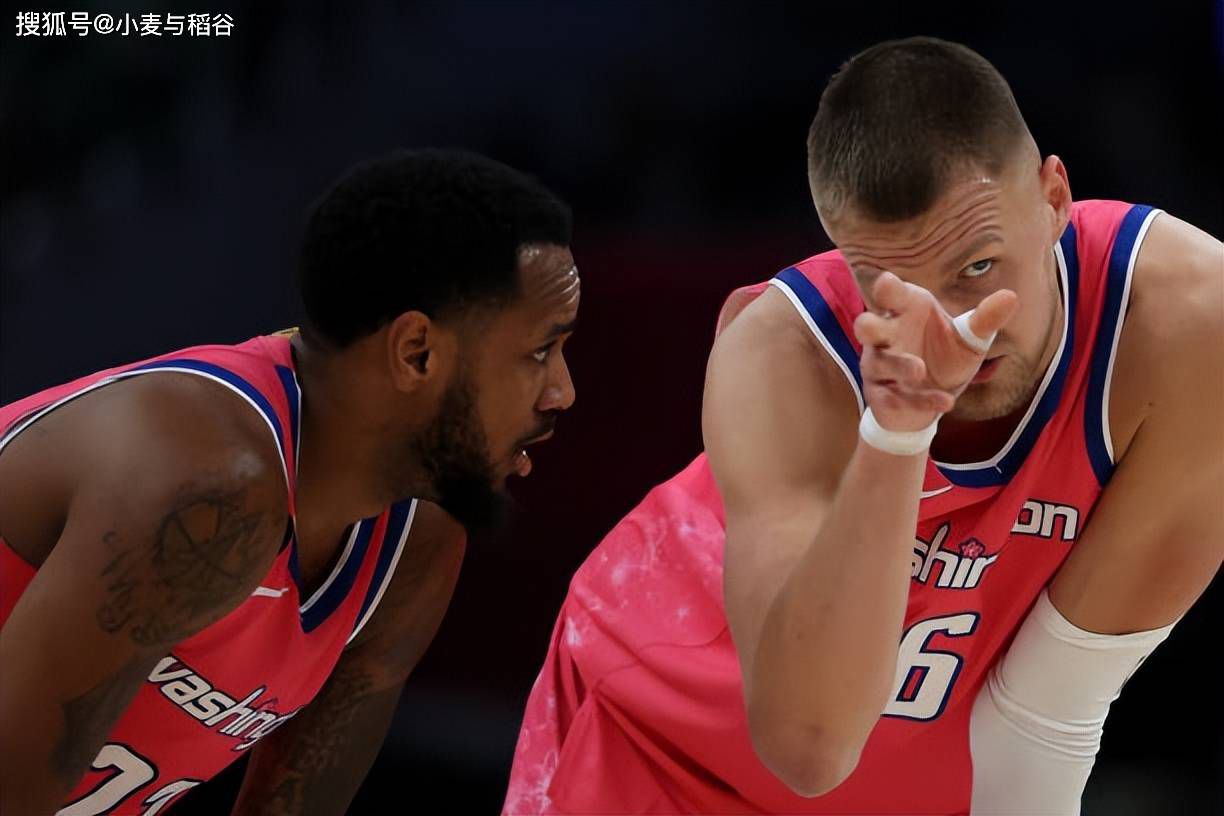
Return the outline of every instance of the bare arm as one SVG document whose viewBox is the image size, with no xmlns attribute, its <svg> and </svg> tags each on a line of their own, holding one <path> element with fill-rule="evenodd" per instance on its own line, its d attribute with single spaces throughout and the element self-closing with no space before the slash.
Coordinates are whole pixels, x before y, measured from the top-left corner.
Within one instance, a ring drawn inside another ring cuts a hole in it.
<svg viewBox="0 0 1224 816">
<path fill-rule="evenodd" d="M 58 808 L 86 770 L 155 662 L 176 642 L 195 633 L 237 606 L 254 588 L 275 555 L 285 523 L 284 483 L 277 464 L 268 467 L 271 439 L 252 443 L 244 428 L 226 428 L 169 382 L 99 393 L 92 407 L 113 409 L 103 426 L 81 435 L 74 449 L 84 475 L 74 489 L 59 539 L 0 631 L 0 664 L 5 668 L 0 699 L 0 810 L 7 814 L 45 814 Z M 143 400 L 156 393 L 155 408 Z M 194 428 L 183 433 L 183 418 Z"/>
<path fill-rule="evenodd" d="M 926 457 L 886 455 L 857 439 L 858 410 L 847 381 L 780 294 L 768 290 L 721 334 L 711 358 L 704 407 L 705 446 L 726 507 L 725 603 L 743 674 L 749 724 L 756 751 L 764 763 L 797 794 L 815 796 L 836 786 L 851 772 L 891 690 L 909 586 L 911 552 Z M 892 335 L 900 323 L 866 314 L 855 328 L 867 346 L 862 365 L 870 403 L 893 430 L 917 430 L 951 407 L 953 396 L 928 384 L 925 364 L 914 355 L 885 351 L 906 339 Z M 884 307 L 900 312 L 922 291 L 894 279 L 875 293 L 889 302 Z M 1006 293 L 980 312 L 1001 324 L 1009 316 L 1014 297 Z M 951 353 L 966 381 L 981 359 L 958 346 Z M 936 308 L 928 293 L 922 293 L 921 309 Z M 946 341 L 947 326 L 933 328 Z"/>
<path fill-rule="evenodd" d="M 1111 390 L 1110 431 L 1119 462 L 1084 532 L 1049 587 L 1049 599 L 1041 598 L 992 672 L 975 704 L 970 726 L 974 773 L 972 810 L 976 814 L 1075 813 L 1094 762 L 1109 708 L 1127 680 L 1210 583 L 1224 559 L 1224 521 L 1219 510 L 1224 483 L 1224 248 L 1208 236 L 1168 216 L 1159 216 L 1152 226 L 1136 266 L 1131 305 L 1124 326 Z"/>
<path fill-rule="evenodd" d="M 1112 634 L 1141 631 L 1166 625 L 1180 618 L 1211 581 L 1224 559 L 1224 517 L 1219 510 L 1224 488 L 1224 246 L 1207 234 L 1164 214 L 1154 221 L 1136 264 L 1134 294 L 1120 343 L 1111 400 L 1111 423 L 1116 448 L 1125 451 L 1083 537 L 1060 570 L 1051 587 L 1051 601 L 1072 623 L 1091 631 Z"/>
<path fill-rule="evenodd" d="M 374 616 L 346 651 L 316 699 L 298 716 L 254 746 L 234 816 L 337 816 L 345 813 L 381 748 L 406 679 L 432 641 L 449 603 L 462 561 L 464 535 L 461 528 L 436 506 L 421 501 L 393 581 Z"/>
<path fill-rule="evenodd" d="M 767 767 L 799 794 L 815 795 L 832 787 L 855 766 L 861 741 L 884 706 L 885 682 L 891 683 L 908 587 L 910 548 L 923 469 L 922 457 L 895 458 L 857 445 L 858 406 L 846 380 L 778 293 L 768 291 L 719 337 L 710 361 L 703 421 L 706 449 L 726 507 L 725 597 L 728 619 L 739 654 L 754 748 Z M 857 523 L 870 517 L 870 530 Z"/>
</svg>

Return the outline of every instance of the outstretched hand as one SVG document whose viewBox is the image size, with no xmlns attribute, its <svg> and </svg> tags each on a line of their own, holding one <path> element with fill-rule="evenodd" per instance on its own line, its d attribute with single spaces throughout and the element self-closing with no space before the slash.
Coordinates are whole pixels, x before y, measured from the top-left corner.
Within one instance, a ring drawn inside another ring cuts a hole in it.
<svg viewBox="0 0 1224 816">
<path fill-rule="evenodd" d="M 854 323 L 855 335 L 864 348 L 860 363 L 866 401 L 881 426 L 893 431 L 915 431 L 929 426 L 937 416 L 951 410 L 957 397 L 967 387 L 989 352 L 964 339 L 945 310 L 929 291 L 885 271 L 871 285 L 871 299 L 878 311 L 864 311 Z M 1018 297 L 1010 290 L 999 290 L 983 299 L 969 317 L 968 328 L 979 340 L 989 340 L 1010 320 L 1018 305 Z"/>
</svg>

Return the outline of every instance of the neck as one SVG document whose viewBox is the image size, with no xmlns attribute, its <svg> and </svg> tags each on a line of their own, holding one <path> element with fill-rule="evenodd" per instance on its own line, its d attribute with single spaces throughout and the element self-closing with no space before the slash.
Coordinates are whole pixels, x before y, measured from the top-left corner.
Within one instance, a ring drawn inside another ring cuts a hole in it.
<svg viewBox="0 0 1224 816">
<path fill-rule="evenodd" d="M 356 397 L 370 392 L 353 370 L 358 365 L 342 364 L 338 358 L 344 352 L 321 352 L 306 345 L 298 334 L 292 341 L 296 369 L 302 390 L 301 433 L 296 495 L 299 531 L 342 529 L 354 521 L 376 515 L 389 504 L 385 487 L 380 483 L 379 442 L 385 442 L 376 431 L 377 423 L 366 413 L 369 405 L 378 402 Z"/>
</svg>

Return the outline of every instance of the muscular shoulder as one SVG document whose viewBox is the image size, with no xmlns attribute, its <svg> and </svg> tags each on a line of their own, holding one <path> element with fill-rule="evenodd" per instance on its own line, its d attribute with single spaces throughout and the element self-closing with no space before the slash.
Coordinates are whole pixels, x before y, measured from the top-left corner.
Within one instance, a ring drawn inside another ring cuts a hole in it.
<svg viewBox="0 0 1224 816">
<path fill-rule="evenodd" d="M 1145 631 L 1174 622 L 1193 603 L 1219 569 L 1224 550 L 1218 493 L 1224 477 L 1224 435 L 1219 431 L 1224 412 L 1224 249 L 1218 241 L 1169 215 L 1160 215 L 1153 221 L 1135 265 L 1130 304 L 1119 344 L 1110 394 L 1110 425 L 1118 464 L 1083 534 L 1052 585 L 1051 597 L 1059 611 L 1080 628 L 1111 634 Z"/>
<path fill-rule="evenodd" d="M 703 432 L 710 461 L 725 501 L 734 506 L 741 499 L 757 505 L 758 493 L 777 495 L 779 490 L 807 490 L 814 484 L 833 485 L 853 449 L 858 411 L 855 395 L 845 376 L 829 353 L 821 346 L 793 305 L 778 291 L 770 287 L 740 313 L 717 338 L 708 366 L 703 407 Z"/>
<path fill-rule="evenodd" d="M 843 392 L 853 397 L 845 376 L 829 353 L 821 346 L 797 309 L 782 293 L 769 286 L 750 303 L 743 307 L 723 329 L 716 340 L 710 358 L 707 378 L 726 375 L 751 377 L 761 385 L 773 382 L 784 383 L 795 370 L 801 371 L 806 379 L 811 379 L 823 395 L 832 397 Z"/>
<path fill-rule="evenodd" d="M 98 396 L 105 396 L 80 421 L 96 434 L 102 424 L 113 429 L 112 451 L 133 442 L 164 449 L 165 456 L 150 450 L 149 462 L 174 468 L 190 467 L 192 462 L 213 463 L 233 462 L 238 466 L 266 471 L 269 480 L 285 481 L 278 446 L 262 416 L 231 390 L 199 377 L 174 373 L 159 373 L 134 378 L 102 389 Z M 113 456 L 113 460 L 122 462 L 123 456 Z"/>
<path fill-rule="evenodd" d="M 0 478 L 15 501 L 0 500 L 0 517 L 7 542 L 32 563 L 39 564 L 47 557 L 71 511 L 77 515 L 89 508 L 133 521 L 167 509 L 191 496 L 242 494 L 273 529 L 287 515 L 286 486 L 277 445 L 259 415 L 227 389 L 197 377 L 174 373 L 160 373 L 136 377 L 101 388 L 55 410 L 14 440 L 0 460 Z"/>
<path fill-rule="evenodd" d="M 56 497 L 35 490 L 25 495 L 29 504 L 5 503 L 3 521 L 6 541 L 39 568 L 35 581 L 46 606 L 28 625 L 51 631 L 69 631 L 83 643 L 127 641 L 125 648 L 159 651 L 203 629 L 240 604 L 258 584 L 277 554 L 287 526 L 286 488 L 275 442 L 255 434 L 237 399 L 228 397 L 216 387 L 169 374 L 146 375 L 102 388 L 68 404 L 39 421 L 43 432 L 13 444 L 24 444 L 25 469 L 3 472 L 3 487 L 40 481 L 46 471 L 62 465 L 69 487 Z M 63 501 L 62 507 L 44 506 L 51 501 Z M 33 540 L 40 530 L 46 531 L 44 540 Z"/>
<path fill-rule="evenodd" d="M 1224 435 L 1219 431 L 1224 415 L 1224 249 L 1218 241 L 1169 215 L 1161 215 L 1153 222 L 1135 265 L 1130 305 L 1119 346 L 1110 395 L 1110 420 L 1118 466 L 1093 512 L 1092 519 L 1052 586 L 1051 597 L 1059 611 L 1080 628 L 1111 634 L 1145 631 L 1174 622 L 1196 599 L 1218 571 L 1224 552 L 1224 526 L 1218 511 L 1220 483 L 1224 482 Z"/>
<path fill-rule="evenodd" d="M 1168 214 L 1162 214 L 1153 221 L 1136 262 L 1128 324 L 1133 324 L 1137 332 L 1150 342 L 1155 352 L 1165 349 L 1191 355 L 1187 362 L 1206 361 L 1213 355 L 1218 361 L 1224 329 L 1224 244 L 1202 231 Z"/>
<path fill-rule="evenodd" d="M 1120 340 L 1111 395 L 1111 418 L 1117 449 L 1125 452 L 1138 429 L 1149 420 L 1188 422 L 1204 422 L 1206 428 L 1224 421 L 1224 387 L 1218 375 L 1224 368 L 1224 245 L 1206 233 L 1165 213 L 1153 220 L 1135 264 L 1130 301 Z"/>
</svg>

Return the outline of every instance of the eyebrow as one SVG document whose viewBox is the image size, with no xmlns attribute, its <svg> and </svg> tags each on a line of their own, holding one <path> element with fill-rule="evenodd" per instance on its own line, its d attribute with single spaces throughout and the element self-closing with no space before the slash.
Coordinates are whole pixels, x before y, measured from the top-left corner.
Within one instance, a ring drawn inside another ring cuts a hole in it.
<svg viewBox="0 0 1224 816">
<path fill-rule="evenodd" d="M 571 333 L 576 330 L 577 322 L 577 318 L 565 324 L 553 324 L 545 337 L 550 340 L 564 334 Z"/>
<path fill-rule="evenodd" d="M 964 267 L 972 256 L 991 243 L 1002 242 L 1002 235 L 993 229 L 978 236 L 972 243 L 956 256 L 956 260 L 946 266 L 946 271 L 958 271 Z"/>
</svg>

